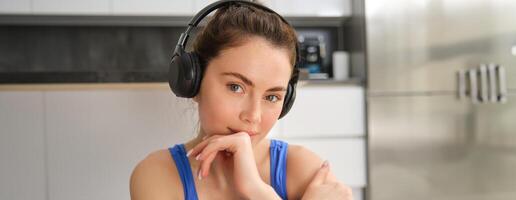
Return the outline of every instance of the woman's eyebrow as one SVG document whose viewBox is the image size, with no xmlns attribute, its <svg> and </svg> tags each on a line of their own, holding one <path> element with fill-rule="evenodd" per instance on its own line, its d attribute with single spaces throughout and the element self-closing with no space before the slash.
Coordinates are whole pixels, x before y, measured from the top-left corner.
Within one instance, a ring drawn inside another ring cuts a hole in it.
<svg viewBox="0 0 516 200">
<path fill-rule="evenodd" d="M 254 83 L 246 77 L 243 75 L 239 73 L 233 72 L 224 72 L 220 74 L 224 76 L 232 76 L 242 80 L 245 84 L 250 85 L 252 87 L 254 87 Z M 286 91 L 286 89 L 285 87 L 277 86 L 272 88 L 271 88 L 266 91 L 273 91 L 271 92 L 278 91 Z"/>
</svg>

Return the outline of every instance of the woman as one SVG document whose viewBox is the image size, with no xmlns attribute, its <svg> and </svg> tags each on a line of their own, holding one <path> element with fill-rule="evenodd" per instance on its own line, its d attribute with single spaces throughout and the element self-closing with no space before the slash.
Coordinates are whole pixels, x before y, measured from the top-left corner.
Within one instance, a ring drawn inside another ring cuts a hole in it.
<svg viewBox="0 0 516 200">
<path fill-rule="evenodd" d="M 350 189 L 337 181 L 330 171 L 327 162 L 323 163 L 319 157 L 303 147 L 276 140 L 268 140 L 266 136 L 282 112 L 283 103 L 296 59 L 296 34 L 292 27 L 282 21 L 278 15 L 245 3 L 233 3 L 219 9 L 205 27 L 198 35 L 194 43 L 194 52 L 199 56 L 203 74 L 199 91 L 192 99 L 197 103 L 200 122 L 200 130 L 198 136 L 184 144 L 180 144 L 168 149 L 159 150 L 150 154 L 136 166 L 131 177 L 131 196 L 132 200 L 155 199 L 351 199 Z"/>
</svg>

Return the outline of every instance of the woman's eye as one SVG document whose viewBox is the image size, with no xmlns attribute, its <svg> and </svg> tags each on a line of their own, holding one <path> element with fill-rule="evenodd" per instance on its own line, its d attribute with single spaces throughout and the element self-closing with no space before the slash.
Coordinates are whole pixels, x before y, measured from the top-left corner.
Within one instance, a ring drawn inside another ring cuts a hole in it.
<svg viewBox="0 0 516 200">
<path fill-rule="evenodd" d="M 227 86 L 231 91 L 236 92 L 241 92 L 242 88 L 240 85 L 236 84 L 228 84 Z"/>
<path fill-rule="evenodd" d="M 267 100 L 271 102 L 276 102 L 280 100 L 278 96 L 274 95 L 270 95 L 266 97 L 266 101 Z"/>
</svg>

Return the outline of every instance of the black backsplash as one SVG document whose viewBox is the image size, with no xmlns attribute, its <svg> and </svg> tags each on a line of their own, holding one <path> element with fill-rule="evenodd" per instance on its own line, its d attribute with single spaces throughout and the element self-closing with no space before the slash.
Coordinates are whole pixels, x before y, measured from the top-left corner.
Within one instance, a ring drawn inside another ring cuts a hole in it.
<svg viewBox="0 0 516 200">
<path fill-rule="evenodd" d="M 171 50 L 184 27 L 98 27 L 48 26 L 1 26 L 0 32 L 0 83 L 21 83 L 86 82 L 133 82 L 166 81 Z"/>
<path fill-rule="evenodd" d="M 167 82 L 168 65 L 173 47 L 185 27 L 107 26 L 0 26 L 0 84 L 27 83 L 78 83 L 101 82 Z M 336 34 L 336 30 L 326 29 L 334 40 Z"/>
</svg>

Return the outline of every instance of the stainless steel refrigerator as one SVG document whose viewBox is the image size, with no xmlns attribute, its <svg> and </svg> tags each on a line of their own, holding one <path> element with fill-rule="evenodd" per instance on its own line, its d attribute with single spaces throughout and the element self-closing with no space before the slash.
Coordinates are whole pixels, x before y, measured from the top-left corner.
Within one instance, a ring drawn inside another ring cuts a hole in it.
<svg viewBox="0 0 516 200">
<path fill-rule="evenodd" d="M 421 200 L 516 200 L 516 0 L 365 0 L 365 11 L 368 72 L 368 123 L 369 177 L 368 200 L 398 200 L 402 199 Z"/>
</svg>

